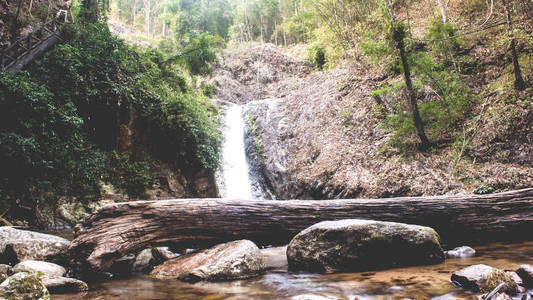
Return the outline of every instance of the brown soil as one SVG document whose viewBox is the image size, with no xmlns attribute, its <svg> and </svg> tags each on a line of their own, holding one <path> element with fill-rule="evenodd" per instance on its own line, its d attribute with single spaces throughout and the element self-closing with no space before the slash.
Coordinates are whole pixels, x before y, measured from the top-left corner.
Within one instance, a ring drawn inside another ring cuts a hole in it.
<svg viewBox="0 0 533 300">
<path fill-rule="evenodd" d="M 216 70 L 214 81 L 219 99 L 237 103 L 270 98 L 282 98 L 286 109 L 291 132 L 283 143 L 289 154 L 289 162 L 287 180 L 296 187 L 295 192 L 277 196 L 284 198 L 319 198 L 380 197 L 471 193 L 478 188 L 488 187 L 496 191 L 516 189 L 532 186 L 533 178 L 533 142 L 531 100 L 528 105 L 521 101 L 509 104 L 502 100 L 502 95 L 490 95 L 474 106 L 472 118 L 468 123 L 466 133 L 472 147 L 462 152 L 448 143 L 441 145 L 439 149 L 426 153 L 416 151 L 406 154 L 393 149 L 386 152 L 380 150 L 390 137 L 391 133 L 379 127 L 381 120 L 374 111 L 376 101 L 370 94 L 386 77 L 379 67 L 371 66 L 361 57 L 356 56 L 332 70 L 310 73 L 308 65 L 304 61 L 290 57 L 272 46 L 257 46 L 246 50 L 227 54 L 225 64 Z M 497 115 L 512 106 L 511 117 Z M 487 65 L 501 72 L 502 68 L 487 61 Z M 482 91 L 488 83 L 480 83 L 476 90 Z M 528 90 L 523 98 L 531 99 L 532 91 Z M 263 76 L 262 70 L 267 70 L 273 76 Z"/>
</svg>

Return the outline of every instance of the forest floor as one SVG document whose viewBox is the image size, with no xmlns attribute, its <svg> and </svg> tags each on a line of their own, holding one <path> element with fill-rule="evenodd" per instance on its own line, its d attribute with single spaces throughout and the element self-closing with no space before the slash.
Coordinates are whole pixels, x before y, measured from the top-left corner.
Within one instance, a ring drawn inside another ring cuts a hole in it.
<svg viewBox="0 0 533 300">
<path fill-rule="evenodd" d="M 241 104 L 264 99 L 281 99 L 289 127 L 289 134 L 285 134 L 281 143 L 288 153 L 286 180 L 296 187 L 293 192 L 278 194 L 278 198 L 340 198 L 405 196 L 495 192 L 530 187 L 533 180 L 533 100 L 533 90 L 529 89 L 515 101 L 507 101 L 506 95 L 496 92 L 486 93 L 487 86 L 499 79 L 491 77 L 489 70 L 484 70 L 484 76 L 489 80 L 479 80 L 473 91 L 480 94 L 481 101 L 472 104 L 471 117 L 465 122 L 463 131 L 455 133 L 456 139 L 463 142 L 445 141 L 429 152 L 411 151 L 407 152 L 385 146 L 392 133 L 380 126 L 384 118 L 376 111 L 376 100 L 370 95 L 387 77 L 381 67 L 372 65 L 362 56 L 354 55 L 333 69 L 314 72 L 305 60 L 289 55 L 295 50 L 282 50 L 272 45 L 257 45 L 243 50 L 228 51 L 222 64 L 217 67 L 211 81 L 215 86 L 216 98 Z M 497 58 L 486 55 L 482 64 L 487 69 L 496 69 L 497 73 L 503 71 L 498 65 Z M 263 155 L 276 155 L 267 151 Z M 262 141 L 263 145 L 274 141 Z"/>
</svg>

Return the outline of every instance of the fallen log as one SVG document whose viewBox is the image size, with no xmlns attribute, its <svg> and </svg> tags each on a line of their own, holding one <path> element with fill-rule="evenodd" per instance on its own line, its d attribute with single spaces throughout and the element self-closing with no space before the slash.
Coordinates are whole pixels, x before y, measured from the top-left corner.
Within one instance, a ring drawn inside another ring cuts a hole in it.
<svg viewBox="0 0 533 300">
<path fill-rule="evenodd" d="M 204 247 L 218 243 L 248 238 L 259 245 L 285 245 L 300 231 L 320 221 L 354 218 L 391 221 L 430 226 L 439 233 L 443 242 L 451 246 L 460 243 L 475 244 L 494 241 L 524 240 L 533 239 L 533 188 L 520 190 L 490 195 L 468 195 L 377 199 L 333 200 L 301 200 L 279 201 L 250 200 L 199 199 L 128 202 L 108 205 L 76 226 L 76 237 L 69 247 L 68 256 L 71 263 L 82 270 L 99 271 L 108 270 L 114 261 L 128 253 L 160 245 L 179 247 Z"/>
</svg>

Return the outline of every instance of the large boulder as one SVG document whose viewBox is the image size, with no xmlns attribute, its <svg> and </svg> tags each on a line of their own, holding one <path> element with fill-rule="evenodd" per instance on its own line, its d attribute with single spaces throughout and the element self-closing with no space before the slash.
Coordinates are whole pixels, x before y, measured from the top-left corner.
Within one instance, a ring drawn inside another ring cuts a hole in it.
<svg viewBox="0 0 533 300">
<path fill-rule="evenodd" d="M 50 276 L 43 276 L 41 279 L 42 283 L 45 285 L 49 292 L 53 294 L 76 293 L 87 291 L 89 289 L 88 286 L 85 282 L 75 279 L 71 278 Z"/>
<path fill-rule="evenodd" d="M 0 300 L 26 300 L 30 299 L 41 300 L 49 300 L 50 296 L 49 292 L 42 282 L 40 280 L 36 274 L 22 272 L 11 276 L 2 283 L 0 285 Z"/>
<path fill-rule="evenodd" d="M 60 261 L 61 254 L 67 249 L 70 243 L 69 241 L 63 238 L 51 235 L 23 230 L 15 229 L 11 227 L 0 227 L 0 263 L 9 263 L 13 264 L 27 260 L 39 260 L 56 262 Z"/>
<path fill-rule="evenodd" d="M 516 272 L 520 277 L 522 280 L 524 286 L 529 288 L 533 288 L 533 266 L 531 265 L 521 265 Z"/>
<path fill-rule="evenodd" d="M 500 291 L 513 295 L 518 292 L 518 286 L 512 275 L 501 270 L 482 264 L 478 264 L 460 270 L 453 273 L 451 279 L 454 283 L 465 289 L 475 292 L 490 292 L 499 285 L 505 282 L 505 284 Z"/>
<path fill-rule="evenodd" d="M 287 249 L 287 256 L 290 270 L 301 270 L 317 272 L 354 272 L 405 266 L 435 264 L 444 261 L 444 253 L 441 247 L 439 236 L 432 228 L 415 225 L 367 220 L 349 219 L 351 220 L 329 221 L 320 222 L 306 229 L 294 237 Z"/>
<path fill-rule="evenodd" d="M 259 249 L 253 242 L 246 240 L 242 240 L 218 245 L 208 249 L 188 254 L 168 261 L 154 269 L 151 273 L 151 277 L 162 279 L 169 279 L 173 278 L 185 281 L 193 282 L 202 280 L 213 281 L 224 281 L 250 278 L 259 275 L 265 271 L 265 262 L 262 254 Z"/>
<path fill-rule="evenodd" d="M 59 265 L 47 262 L 41 261 L 23 261 L 14 266 L 13 271 L 15 273 L 22 272 L 37 273 L 41 273 L 47 276 L 64 276 L 66 273 L 66 269 Z"/>
</svg>

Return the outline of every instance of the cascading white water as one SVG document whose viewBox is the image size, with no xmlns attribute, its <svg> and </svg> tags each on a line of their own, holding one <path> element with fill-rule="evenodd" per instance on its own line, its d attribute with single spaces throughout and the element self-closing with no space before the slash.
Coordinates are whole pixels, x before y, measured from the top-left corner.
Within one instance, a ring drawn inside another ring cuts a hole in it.
<svg viewBox="0 0 533 300">
<path fill-rule="evenodd" d="M 244 120 L 242 114 L 243 106 L 233 105 L 227 109 L 225 117 L 225 126 L 224 139 L 222 153 L 222 172 L 221 197 L 227 198 L 253 199 L 252 188 L 249 172 L 249 167 L 246 159 L 244 137 Z"/>
</svg>

